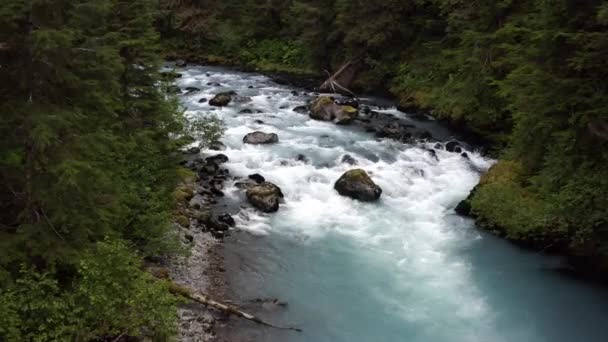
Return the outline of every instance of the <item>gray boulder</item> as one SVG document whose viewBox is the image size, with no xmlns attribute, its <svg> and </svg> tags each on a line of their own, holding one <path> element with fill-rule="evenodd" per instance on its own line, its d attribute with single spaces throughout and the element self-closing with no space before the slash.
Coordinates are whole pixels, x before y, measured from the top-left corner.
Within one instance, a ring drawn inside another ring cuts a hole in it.
<svg viewBox="0 0 608 342">
<path fill-rule="evenodd" d="M 256 145 L 261 144 L 271 144 L 278 143 L 279 139 L 277 134 L 273 133 L 270 133 L 270 134 L 258 131 L 247 134 L 243 139 L 243 142 L 247 144 L 252 144 Z"/>
</svg>

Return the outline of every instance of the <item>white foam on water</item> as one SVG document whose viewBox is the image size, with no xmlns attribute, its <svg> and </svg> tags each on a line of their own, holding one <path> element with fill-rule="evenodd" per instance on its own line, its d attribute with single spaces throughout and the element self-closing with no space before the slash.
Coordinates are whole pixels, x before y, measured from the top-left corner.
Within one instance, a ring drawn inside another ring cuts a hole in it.
<svg viewBox="0 0 608 342">
<path fill-rule="evenodd" d="M 188 109 L 186 116 L 215 114 L 224 120 L 228 128 L 222 140 L 229 149 L 222 152 L 231 159 L 227 166 L 233 175 L 242 176 L 257 173 L 281 187 L 285 195 L 285 202 L 277 214 L 269 215 L 248 209 L 235 216 L 238 228 L 258 234 L 283 234 L 304 237 L 301 241 L 324 238 L 328 233 L 338 234 L 360 246 L 361 259 L 369 266 L 384 273 L 394 289 L 389 292 L 380 288 L 371 288 L 367 294 L 385 305 L 387 313 L 398 316 L 405 322 L 422 325 L 427 332 L 421 332 L 421 336 L 433 336 L 432 326 L 454 326 L 449 341 L 500 341 L 493 330 L 493 314 L 471 278 L 470 265 L 451 251 L 453 247 L 466 242 L 471 237 L 447 224 L 445 218 L 452 213 L 454 206 L 467 195 L 479 180 L 479 170 L 487 170 L 494 162 L 473 151 L 467 151 L 469 160 L 448 151 L 437 151 L 437 160 L 427 150 L 434 144 L 405 145 L 391 140 L 380 140 L 357 129 L 339 127 L 331 123 L 314 121 L 290 109 L 305 104 L 307 97 L 290 95 L 291 89 L 273 84 L 266 77 L 200 68 L 189 68 L 178 82 L 180 86 L 197 86 L 203 91 L 182 97 Z M 382 199 L 376 203 L 363 203 L 339 196 L 333 187 L 335 181 L 352 166 L 339 162 L 346 153 L 358 160 L 358 168 L 365 169 L 383 190 Z M 252 101 L 218 109 L 197 102 L 202 97 L 209 99 L 219 91 L 234 90 L 241 96 L 251 96 Z M 242 144 L 243 136 L 255 130 L 279 134 L 280 143 L 270 146 L 255 146 Z M 239 190 L 229 186 L 226 190 L 227 197 L 237 198 Z M 261 114 L 237 114 L 243 108 L 261 110 Z M 306 155 L 308 162 L 296 161 L 297 154 Z M 205 85 L 209 82 L 219 82 L 221 87 L 211 88 Z M 383 112 L 404 116 L 394 108 Z M 397 298 L 386 293 L 399 294 Z"/>
</svg>

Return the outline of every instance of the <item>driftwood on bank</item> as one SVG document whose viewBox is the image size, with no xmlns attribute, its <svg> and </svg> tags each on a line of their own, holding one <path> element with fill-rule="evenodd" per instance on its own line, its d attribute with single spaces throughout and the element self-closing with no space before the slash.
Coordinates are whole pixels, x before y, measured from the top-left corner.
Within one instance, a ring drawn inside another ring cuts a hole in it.
<svg viewBox="0 0 608 342">
<path fill-rule="evenodd" d="M 253 315 L 243 311 L 235 306 L 219 302 L 203 294 L 197 294 L 189 289 L 178 285 L 170 281 L 170 291 L 174 294 L 204 305 L 225 313 L 229 315 L 234 315 L 248 320 L 262 325 L 277 329 L 297 331 L 301 333 L 301 329 L 293 327 L 284 327 L 275 325 L 267 322 Z"/>
<path fill-rule="evenodd" d="M 328 79 L 318 88 L 322 91 L 325 91 L 347 95 L 355 96 L 355 94 L 347 88 L 351 85 L 350 84 L 354 79 L 356 72 L 356 63 L 359 58 L 355 58 L 344 63 L 337 71 L 332 74 L 325 70 L 328 75 Z"/>
<path fill-rule="evenodd" d="M 329 78 L 320 86 L 320 90 L 338 93 L 345 95 L 356 96 L 349 88 L 351 84 L 354 80 L 358 69 L 367 53 L 367 51 L 362 51 L 361 53 L 345 62 L 332 75 L 329 71 L 325 70 Z"/>
</svg>

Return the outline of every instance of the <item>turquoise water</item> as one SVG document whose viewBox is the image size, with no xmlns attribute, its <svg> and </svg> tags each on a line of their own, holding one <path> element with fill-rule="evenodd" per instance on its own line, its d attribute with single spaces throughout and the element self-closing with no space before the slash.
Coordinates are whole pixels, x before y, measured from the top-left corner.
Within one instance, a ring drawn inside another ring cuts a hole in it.
<svg viewBox="0 0 608 342">
<path fill-rule="evenodd" d="M 456 216 L 452 209 L 478 183 L 479 176 L 495 162 L 469 150 L 469 159 L 441 150 L 437 151 L 438 161 L 427 152 L 435 143 L 403 144 L 387 140 L 379 140 L 357 128 L 338 127 L 330 123 L 309 120 L 307 116 L 293 112 L 291 108 L 305 103 L 309 96 L 275 84 L 263 76 L 205 67 L 184 69 L 180 85 L 200 87 L 202 92 L 183 96 L 188 116 L 201 116 L 213 112 L 224 120 L 228 128 L 223 139 L 230 161 L 227 165 L 233 175 L 242 176 L 258 172 L 282 188 L 286 200 L 277 214 L 265 215 L 246 207 L 234 211 L 237 229 L 226 243 L 226 258 L 230 288 L 237 303 L 274 322 L 301 327 L 304 333 L 287 332 L 261 328 L 236 320 L 230 325 L 231 341 L 532 341 L 606 341 L 605 328 L 608 324 L 608 294 L 605 290 L 565 277 L 554 271 L 562 260 L 520 250 L 501 240 L 477 231 L 470 220 Z M 351 155 L 385 191 L 378 203 L 361 203 L 339 196 L 332 188 L 340 174 L 353 167 L 339 162 L 345 154 Z M 225 90 L 234 90 L 245 99 L 221 109 L 213 109 L 197 100 Z M 281 142 L 272 146 L 253 146 L 241 144 L 242 137 L 255 129 L 278 134 Z M 438 139 L 447 140 L 451 133 L 434 123 L 422 123 L 412 120 L 415 125 L 424 125 Z M 289 303 L 287 309 L 251 302 L 256 298 L 278 298 Z M 225 192 L 228 202 L 240 203 L 243 194 L 229 183 Z M 377 110 L 409 120 L 408 115 L 393 108 Z M 259 114 L 238 114 L 244 108 L 260 110 Z M 308 162 L 296 160 L 299 153 L 307 156 Z M 208 82 L 220 82 L 220 87 L 208 87 Z"/>
</svg>

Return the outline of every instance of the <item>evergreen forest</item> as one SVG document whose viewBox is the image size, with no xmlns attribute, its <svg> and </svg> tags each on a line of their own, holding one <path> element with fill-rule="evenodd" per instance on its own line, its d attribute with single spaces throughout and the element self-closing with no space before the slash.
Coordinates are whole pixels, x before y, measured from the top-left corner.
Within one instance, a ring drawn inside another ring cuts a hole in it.
<svg viewBox="0 0 608 342">
<path fill-rule="evenodd" d="M 404 111 L 426 113 L 481 140 L 485 152 L 498 160 L 458 210 L 475 217 L 478 226 L 532 249 L 567 254 L 586 273 L 598 278 L 608 279 L 608 1 L 604 0 L 221 0 L 4 0 L 0 4 L 0 277 L 0 341 L 112 341 L 121 336 L 168 341 L 176 332 L 176 309 L 182 300 L 169 293 L 169 283 L 152 276 L 143 265 L 150 259 L 185 253 L 174 228 L 176 205 L 175 188 L 191 174 L 180 166 L 181 152 L 190 141 L 177 97 L 170 92 L 172 79 L 160 71 L 165 59 L 181 59 L 197 63 L 235 66 L 248 70 L 321 80 L 348 60 L 357 61 L 357 75 L 351 90 L 394 97 Z"/>
</svg>

